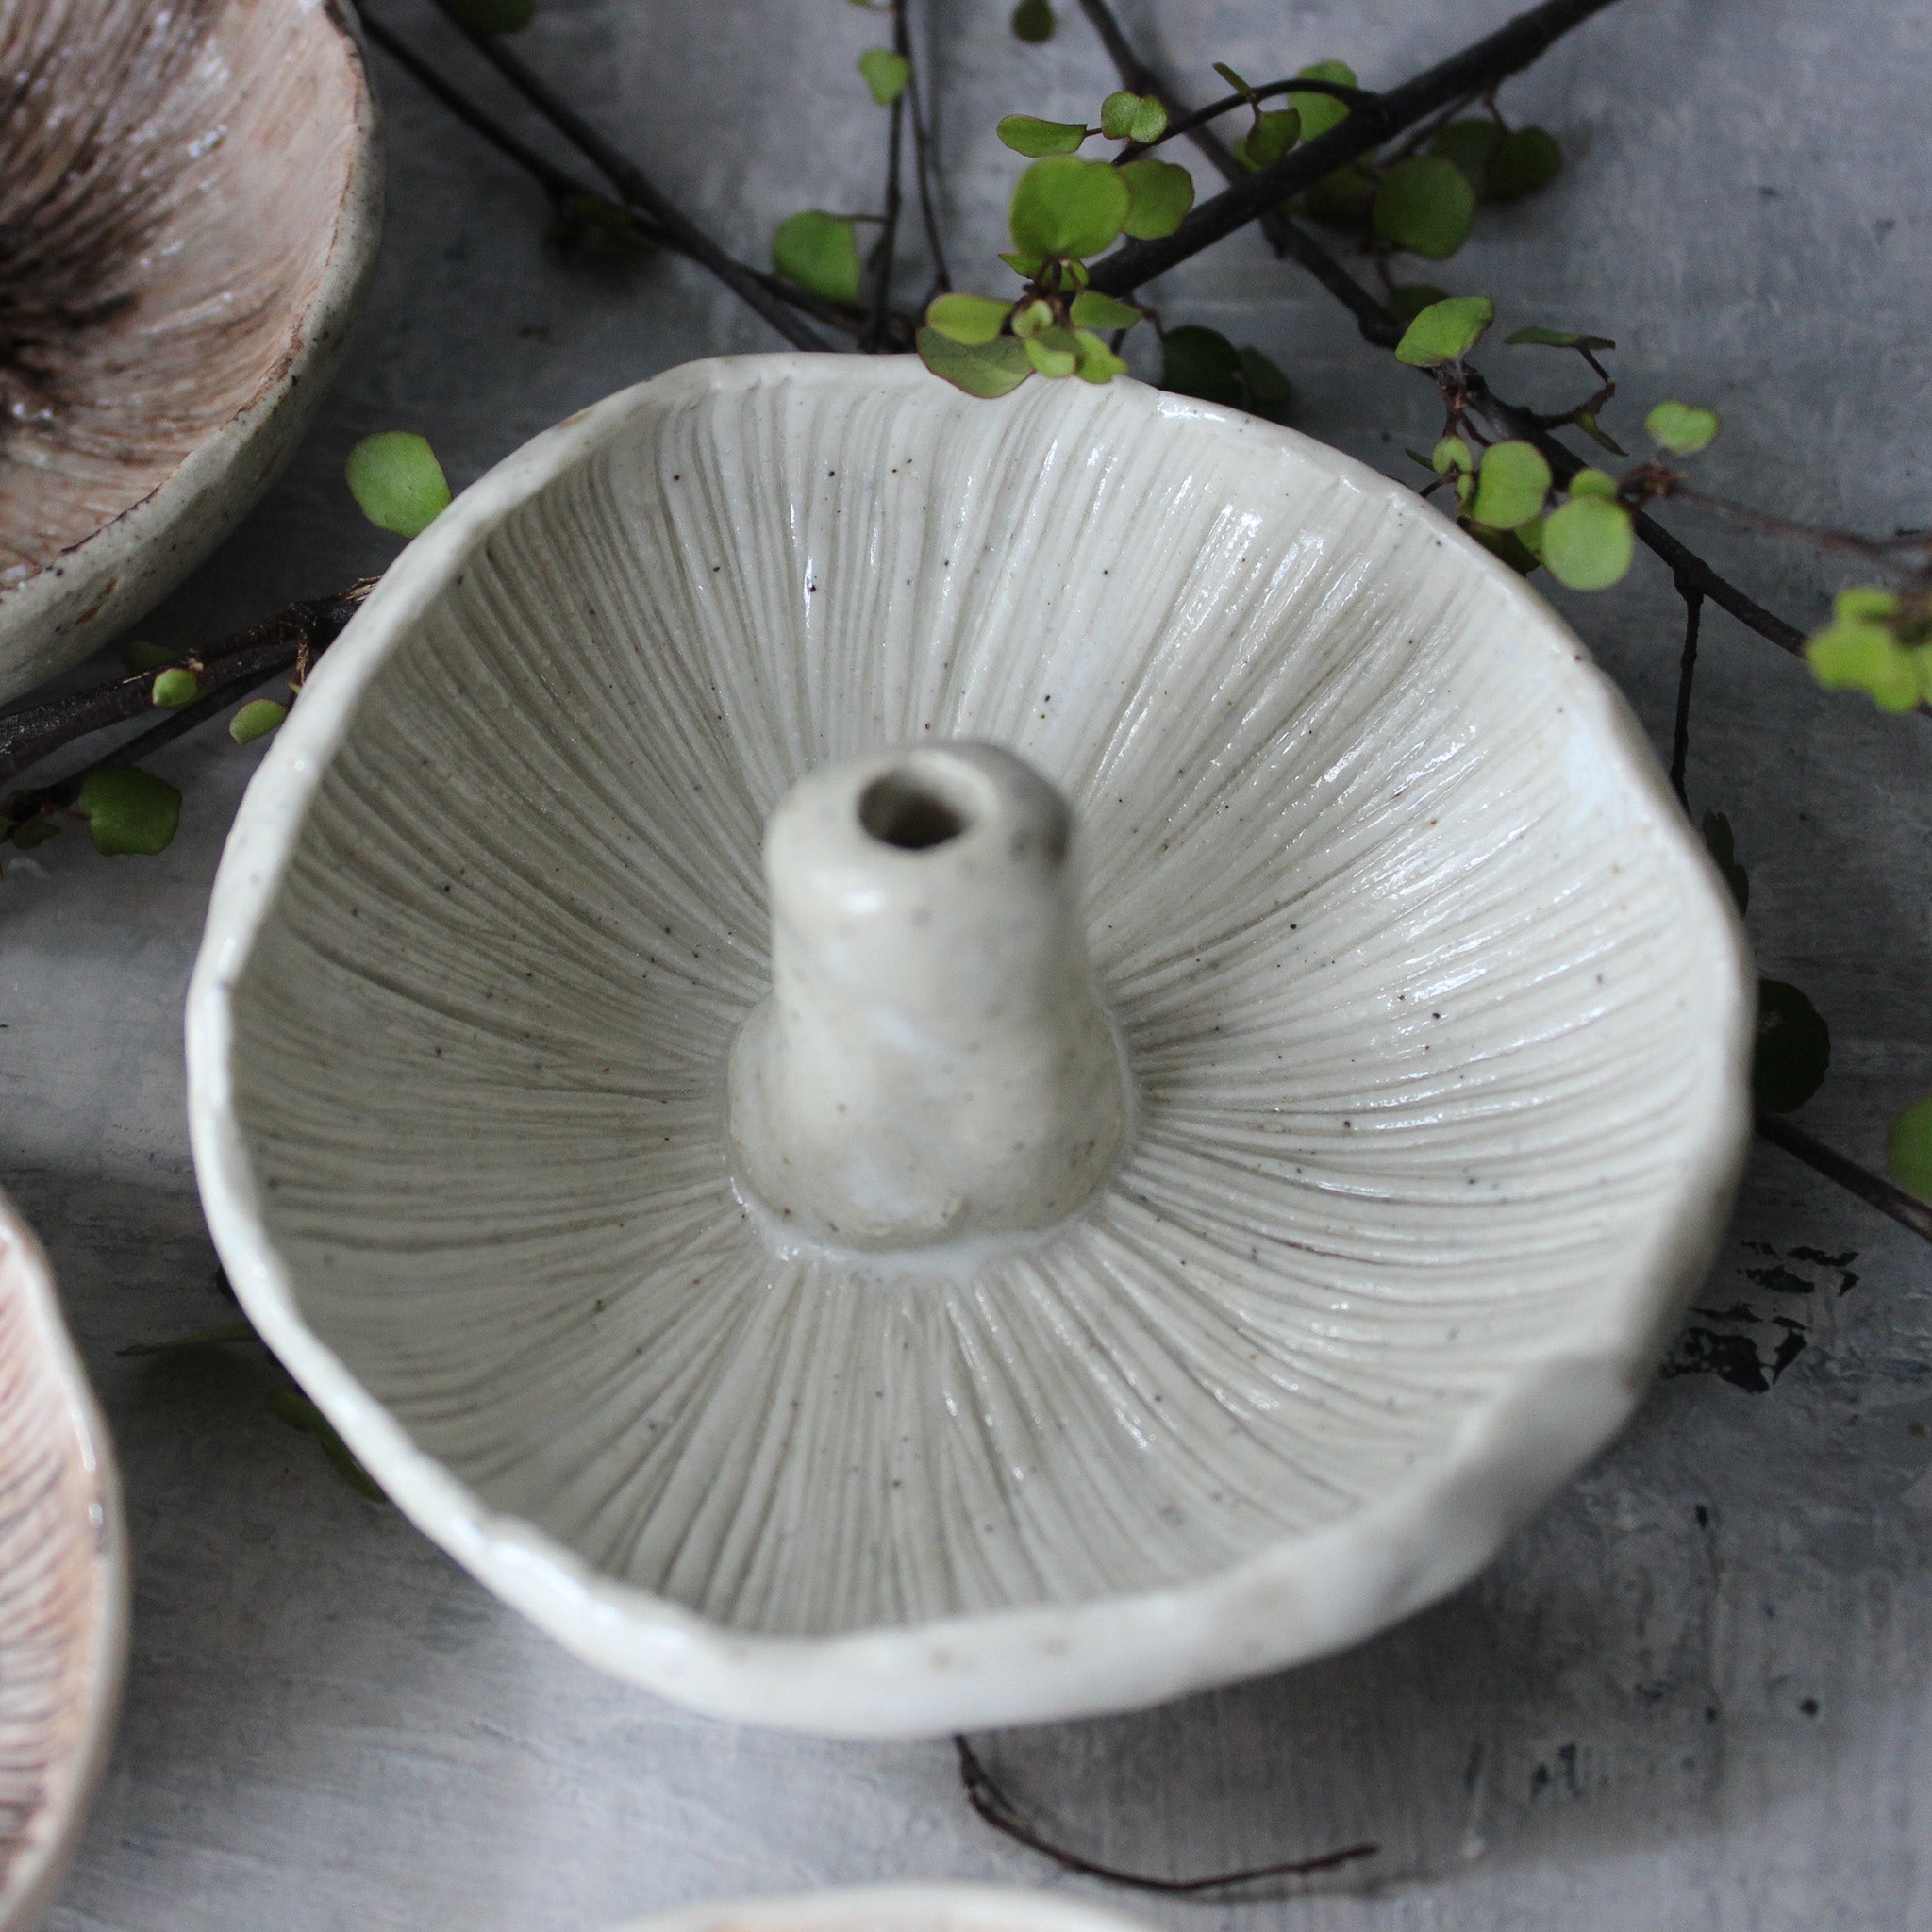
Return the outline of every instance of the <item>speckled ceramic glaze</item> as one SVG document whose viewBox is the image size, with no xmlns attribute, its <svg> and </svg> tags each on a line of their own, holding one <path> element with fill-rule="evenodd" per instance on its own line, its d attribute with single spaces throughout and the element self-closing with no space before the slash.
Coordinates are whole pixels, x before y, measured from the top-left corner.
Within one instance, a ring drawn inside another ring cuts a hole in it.
<svg viewBox="0 0 1932 1932">
<path fill-rule="evenodd" d="M 1370 1634 L 1464 1580 L 1627 1416 L 1722 1224 L 1744 1144 L 1751 987 L 1738 922 L 1624 705 L 1540 596 L 1402 488 L 1292 432 L 1133 384 L 1032 383 L 997 404 L 967 400 L 909 361 L 772 357 L 693 364 L 608 400 L 536 440 L 478 483 L 405 553 L 323 665 L 246 798 L 224 861 L 189 1005 L 192 1133 L 209 1222 L 248 1313 L 398 1503 L 483 1580 L 591 1660 L 708 1712 L 834 1733 L 918 1734 L 1132 1707 L 1307 1657 Z M 726 1151 L 726 1059 L 770 980 L 761 828 L 798 780 L 833 760 L 962 739 L 1006 746 L 1071 802 L 1093 981 L 1122 1037 L 1134 1102 L 1126 1150 L 1076 1217 L 1028 1241 L 855 1257 L 779 1239 L 740 1193 Z"/>
<path fill-rule="evenodd" d="M 0 1932 L 20 1932 L 39 1920 L 67 1866 L 106 1758 L 119 1699 L 127 1641 L 127 1567 L 118 1483 L 108 1439 L 65 1331 L 45 1257 L 8 1202 L 0 1195 Z"/>
<path fill-rule="evenodd" d="M 691 1907 L 629 1923 L 614 1932 L 1145 1932 L 1139 1924 L 1074 1900 L 1036 1890 L 967 1885 L 916 1884 L 842 1888 L 790 1896 L 748 1898 Z"/>
<path fill-rule="evenodd" d="M 0 702 L 12 698 L 134 622 L 226 535 L 279 471 L 334 366 L 375 250 L 380 188 L 374 109 L 344 7 L 335 0 L 10 0 L 0 8 Z"/>
</svg>

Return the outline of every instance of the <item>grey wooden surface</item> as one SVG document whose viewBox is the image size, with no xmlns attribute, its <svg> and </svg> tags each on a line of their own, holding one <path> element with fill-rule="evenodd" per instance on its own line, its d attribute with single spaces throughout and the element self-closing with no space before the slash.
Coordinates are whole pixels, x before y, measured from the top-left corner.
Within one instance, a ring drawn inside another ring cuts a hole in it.
<svg viewBox="0 0 1932 1932">
<path fill-rule="evenodd" d="M 1064 1884 L 965 1810 L 947 1746 L 831 1744 L 701 1722 L 593 1674 L 500 1607 L 388 1508 L 359 1500 L 262 1402 L 277 1373 L 252 1355 L 133 1358 L 116 1351 L 224 1321 L 183 1133 L 179 1005 L 224 830 L 254 760 L 216 735 L 158 761 L 189 793 L 181 838 L 159 860 L 103 860 L 70 835 L 0 879 L 0 1176 L 42 1229 L 125 1459 L 137 1569 L 133 1670 L 115 1760 L 53 1926 L 584 1932 L 629 1914 L 727 1892 L 941 1874 Z M 1252 1905 L 1122 1902 L 1165 1924 L 1330 1932 L 1932 1926 L 1932 1254 L 1776 1153 L 1761 1149 L 1678 1366 L 1659 1386 L 1626 1438 L 1459 1597 L 1347 1657 L 1147 1714 L 988 1740 L 991 1759 L 1066 1839 L 1158 1871 L 1200 1871 L 1374 1837 L 1373 1864 Z M 1493 219 L 1448 278 L 1498 295 L 1507 321 L 1598 327 L 1619 339 L 1627 425 L 1662 394 L 1715 403 L 1729 418 L 1711 480 L 1784 509 L 1886 527 L 1924 521 L 1932 247 L 1924 103 L 1932 8 L 1883 0 L 1624 0 L 1512 92 L 1563 136 L 1572 170 L 1544 201 Z M 759 327 L 682 265 L 594 275 L 545 258 L 532 192 L 375 58 L 391 133 L 391 228 L 376 289 L 347 364 L 291 474 L 148 631 L 185 642 L 380 564 L 394 546 L 358 521 L 338 480 L 347 446 L 376 426 L 426 430 L 459 485 L 570 408 L 698 353 L 769 346 Z M 1890 1111 L 1932 1084 L 1932 728 L 1815 693 L 1802 669 L 1717 615 L 1708 622 L 1690 775 L 1694 803 L 1729 811 L 1753 878 L 1751 926 L 1768 970 L 1804 982 L 1831 1020 L 1837 1060 L 1807 1123 L 1870 1161 Z M 546 0 L 525 50 L 747 254 L 791 208 L 869 207 L 881 125 L 850 68 L 877 24 L 836 0 Z M 1218 324 L 1274 353 L 1302 390 L 1302 425 L 1395 471 L 1436 432 L 1427 388 L 1357 342 L 1326 298 L 1242 236 L 1161 291 L 1170 315 Z M 1011 165 L 988 132 L 999 111 L 1091 112 L 1107 73 L 1077 18 L 1038 51 L 1006 35 L 1007 0 L 933 0 L 933 64 L 958 261 L 988 262 Z M 1333 54 L 1387 81 L 1504 17 L 1502 0 L 1161 0 L 1164 52 L 1273 74 Z M 1645 559 L 1627 587 L 1573 611 L 1655 734 L 1668 730 L 1677 631 L 1669 582 Z M 1838 577 L 1813 558 L 1713 536 L 1709 546 L 1777 609 L 1809 620 Z M 1554 397 L 1569 375 L 1548 352 L 1495 349 L 1492 375 Z M 456 59 L 421 0 L 382 0 L 387 17 Z"/>
</svg>

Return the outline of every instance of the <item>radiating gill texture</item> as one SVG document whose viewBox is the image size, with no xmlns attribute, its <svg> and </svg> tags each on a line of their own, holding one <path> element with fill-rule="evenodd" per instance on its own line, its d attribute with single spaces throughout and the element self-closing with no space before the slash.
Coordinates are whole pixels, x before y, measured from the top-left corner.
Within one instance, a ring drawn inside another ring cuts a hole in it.
<svg viewBox="0 0 1932 1932">
<path fill-rule="evenodd" d="M 280 6 L 258 0 L 13 0 L 0 8 L 0 587 L 23 580 L 150 494 L 196 447 L 281 377 L 329 252 L 358 126 L 339 107 L 352 63 L 291 58 L 291 39 L 322 14 L 321 0 Z"/>
<path fill-rule="evenodd" d="M 237 1108 L 304 1317 L 429 1452 L 498 1508 L 532 1519 L 605 1572 L 749 1631 L 819 1634 L 1188 1582 L 1387 1496 L 1532 1359 L 1632 1319 L 1724 1082 L 1722 917 L 1629 752 L 1623 715 L 1531 604 L 1432 513 L 1333 475 L 1286 438 L 1142 390 L 1035 382 L 998 406 L 967 401 L 909 368 L 867 395 L 807 375 L 679 389 L 640 406 L 623 436 L 503 522 L 376 675 L 319 791 L 237 995 Z M 957 735 L 1010 745 L 1064 788 L 1078 809 L 1095 970 L 1124 1027 L 1141 1112 L 1133 1154 L 1086 1221 L 956 1280 L 774 1256 L 734 1202 L 722 1151 L 723 1069 L 732 1034 L 767 982 L 759 825 L 794 779 L 823 760 Z"/>
<path fill-rule="evenodd" d="M 51 1335 L 52 1308 L 37 1259 L 25 1253 L 0 1201 L 0 1923 L 12 1924 L 25 1898 L 41 1891 L 50 1860 L 63 1856 L 94 1750 L 114 1668 L 103 1657 L 106 1631 L 112 1615 L 106 1554 L 108 1527 L 100 1473 L 91 1466 L 67 1379 L 72 1368 Z"/>
</svg>

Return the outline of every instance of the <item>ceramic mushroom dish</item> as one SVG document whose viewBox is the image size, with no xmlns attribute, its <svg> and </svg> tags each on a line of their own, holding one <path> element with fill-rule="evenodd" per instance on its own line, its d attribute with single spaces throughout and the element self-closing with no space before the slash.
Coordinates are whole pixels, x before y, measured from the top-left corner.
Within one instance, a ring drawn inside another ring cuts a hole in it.
<svg viewBox="0 0 1932 1932">
<path fill-rule="evenodd" d="M 1307 1658 L 1361 1638 L 1457 1586 L 1625 1420 L 1722 1225 L 1744 1145 L 1752 987 L 1736 916 L 1623 703 L 1542 599 L 1408 491 L 1298 434 L 1129 382 L 1034 384 L 997 403 L 965 399 L 908 359 L 774 357 L 695 363 L 608 400 L 529 443 L 470 491 L 403 555 L 323 665 L 254 784 L 226 852 L 190 1000 L 192 1118 L 209 1222 L 250 1316 L 403 1509 L 489 1585 L 588 1659 L 707 1712 L 834 1734 L 924 1734 L 1131 1707 Z"/>
<path fill-rule="evenodd" d="M 45 1256 L 6 1197 L 0 1195 L 0 1932 L 23 1932 L 40 1920 L 69 1863 L 107 1757 L 123 1678 L 127 1642 L 127 1561 L 118 1479 L 109 1441 L 65 1329 Z"/>
<path fill-rule="evenodd" d="M 75 660 L 143 613 L 227 534 L 279 470 L 335 364 L 375 251 L 380 197 L 373 106 L 344 9 L 331 0 L 11 0 L 0 16 L 0 703 Z"/>
<path fill-rule="evenodd" d="M 631 1923 L 620 1932 L 1145 1932 L 1138 1923 L 1073 1900 L 1016 1888 L 932 1883 L 848 1887 L 784 1896 L 750 1898 L 693 1907 Z"/>
</svg>

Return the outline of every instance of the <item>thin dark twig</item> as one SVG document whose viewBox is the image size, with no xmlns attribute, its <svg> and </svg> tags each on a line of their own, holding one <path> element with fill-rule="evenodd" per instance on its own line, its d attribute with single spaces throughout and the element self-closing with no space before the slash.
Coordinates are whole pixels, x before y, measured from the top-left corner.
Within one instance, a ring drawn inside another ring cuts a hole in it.
<svg viewBox="0 0 1932 1932">
<path fill-rule="evenodd" d="M 954 1737 L 960 1777 L 972 1808 L 988 1825 L 1049 1859 L 1066 1871 L 1138 1890 L 1173 1896 L 1190 1896 L 1273 1879 L 1312 1875 L 1377 1855 L 1380 1846 L 1366 1842 L 1310 1857 L 1185 1879 L 1174 1879 L 1134 1873 L 1086 1858 L 1041 1837 L 992 1777 L 962 1734 Z"/>
<path fill-rule="evenodd" d="M 952 282 L 936 208 L 932 183 L 931 132 L 925 118 L 917 66 L 908 78 L 907 92 L 909 108 L 915 167 L 915 178 L 923 225 L 933 260 L 937 290 L 941 292 L 951 290 Z"/>
<path fill-rule="evenodd" d="M 1320 242 L 1276 207 L 1266 210 L 1258 217 L 1264 236 L 1277 254 L 1291 257 L 1354 312 L 1363 336 L 1381 346 L 1392 346 L 1402 334 L 1401 325 L 1371 291 L 1361 286 Z M 1099 36 L 1126 88 L 1174 103 L 1180 98 L 1171 83 L 1134 49 L 1107 0 L 1080 0 L 1084 12 Z M 1203 110 L 1170 125 L 1169 136 L 1185 131 L 1204 157 L 1231 183 L 1245 178 L 1247 171 L 1219 136 L 1204 124 L 1212 117 Z M 1284 82 L 1256 93 L 1292 91 L 1296 84 Z"/>
<path fill-rule="evenodd" d="M 1672 571 L 1679 584 L 1700 591 L 1764 639 L 1790 653 L 1802 654 L 1806 634 L 1755 602 L 1640 509 L 1632 515 L 1636 534 Z M 1469 404 L 1508 436 L 1532 442 L 1550 463 L 1557 483 L 1568 483 L 1587 463 L 1554 437 L 1533 412 L 1497 397 L 1475 370 L 1465 369 L 1464 387 Z"/>
<path fill-rule="evenodd" d="M 1757 1134 L 1842 1187 L 1928 1242 L 1932 1242 L 1932 1207 L 1830 1148 L 1784 1116 L 1759 1111 L 1756 1123 Z"/>
<path fill-rule="evenodd" d="M 1679 582 L 1676 587 L 1685 606 L 1685 637 L 1682 650 L 1670 772 L 1671 783 L 1686 811 L 1690 809 L 1686 783 L 1691 707 L 1698 651 L 1704 592 Z"/>
<path fill-rule="evenodd" d="M 555 209 L 579 199 L 607 199 L 588 183 L 563 170 L 511 134 L 415 50 L 366 10 L 359 15 L 371 41 L 388 54 L 441 105 L 524 170 L 545 192 Z M 826 300 L 763 270 L 749 271 L 773 296 L 854 337 L 865 326 L 862 310 Z M 646 212 L 635 207 L 622 209 L 641 241 L 690 256 L 677 238 L 666 233 Z"/>
<path fill-rule="evenodd" d="M 776 331 L 802 350 L 824 351 L 830 346 L 794 314 L 786 302 L 767 288 L 758 274 L 725 252 L 649 180 L 641 168 L 582 118 L 497 38 L 469 26 L 455 0 L 430 1 L 528 104 L 605 175 L 624 201 L 648 214 L 671 242 L 738 294 Z"/>
<path fill-rule="evenodd" d="M 885 181 L 883 224 L 874 255 L 874 283 L 870 325 L 862 345 L 876 353 L 884 344 L 888 324 L 898 225 L 902 208 L 902 152 L 906 101 L 903 86 L 889 109 L 888 151 Z M 909 43 L 907 27 L 906 0 L 891 0 L 893 51 L 907 61 L 909 85 Z"/>
<path fill-rule="evenodd" d="M 0 800 L 0 826 L 14 826 L 44 815 L 49 810 L 70 808 L 78 801 L 86 778 L 97 770 L 133 766 L 227 709 L 279 671 L 291 669 L 296 659 L 292 650 L 283 663 L 265 671 L 258 668 L 230 679 L 114 748 L 110 752 L 49 785 L 20 791 Z"/>
<path fill-rule="evenodd" d="M 1171 119 L 1165 131 L 1155 142 L 1128 143 L 1121 158 L 1132 158 L 1181 135 L 1191 135 L 1195 129 L 1248 104 L 1292 93 L 1304 92 L 1327 94 L 1352 107 L 1363 105 L 1376 98 L 1371 92 L 1346 85 L 1305 78 L 1289 78 L 1254 88 L 1246 94 L 1235 93 Z"/>
<path fill-rule="evenodd" d="M 369 39 L 402 68 L 441 105 L 529 175 L 549 195 L 556 206 L 592 191 L 513 134 L 458 89 L 366 8 L 358 8 L 362 25 Z M 634 210 L 632 219 L 649 238 L 661 243 L 666 239 L 655 222 Z"/>
<path fill-rule="evenodd" d="M 1305 191 L 1329 173 L 1374 148 L 1419 121 L 1474 91 L 1491 87 L 1536 61 L 1557 40 L 1616 0 L 1544 0 L 1499 29 L 1356 110 L 1331 129 L 1197 206 L 1170 236 L 1129 243 L 1093 265 L 1091 287 L 1120 297 L 1223 239 L 1285 198 Z"/>
<path fill-rule="evenodd" d="M 1855 556 L 1873 563 L 1895 568 L 1897 553 L 1927 549 L 1929 541 L 1924 532 L 1902 532 L 1888 538 L 1871 538 L 1858 533 L 1790 519 L 1728 501 L 1676 481 L 1667 491 L 1670 500 L 1690 504 L 1767 535 L 1791 538 L 1826 551 Z"/>
<path fill-rule="evenodd" d="M 0 783 L 39 763 L 67 744 L 92 732 L 152 712 L 154 680 L 162 669 L 190 669 L 199 680 L 227 691 L 260 681 L 293 663 L 306 646 L 312 655 L 338 636 L 375 584 L 370 577 L 321 598 L 297 603 L 201 652 L 185 654 L 170 664 L 15 711 L 0 721 Z M 188 716 L 192 705 L 175 716 Z"/>
</svg>

